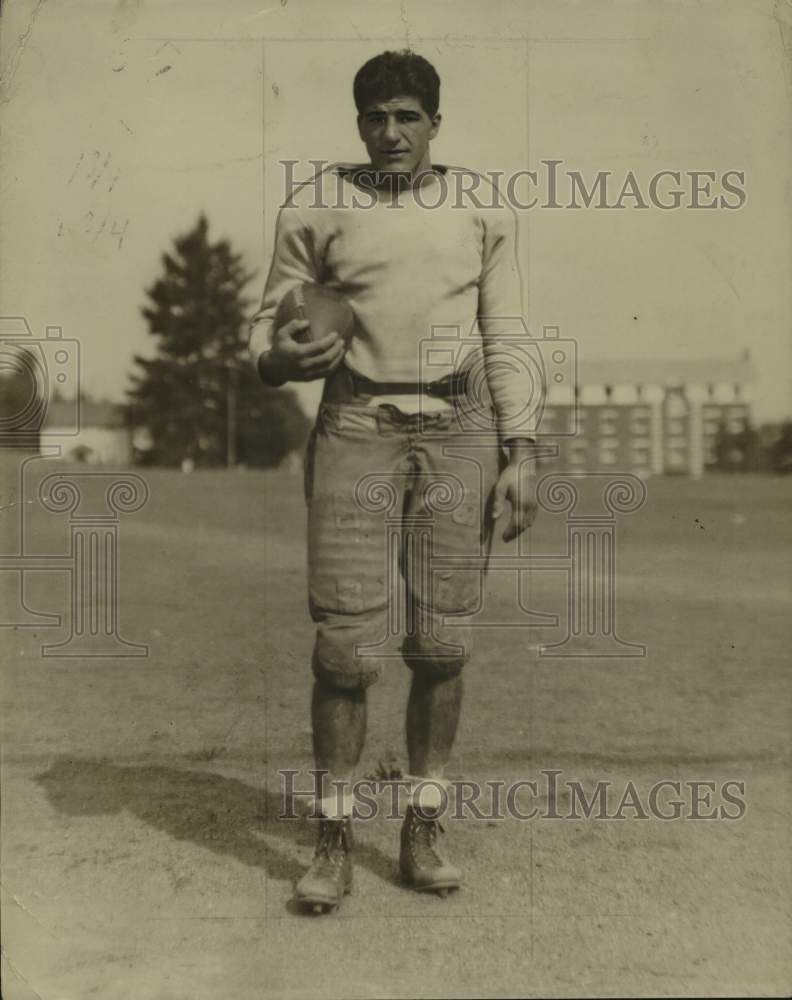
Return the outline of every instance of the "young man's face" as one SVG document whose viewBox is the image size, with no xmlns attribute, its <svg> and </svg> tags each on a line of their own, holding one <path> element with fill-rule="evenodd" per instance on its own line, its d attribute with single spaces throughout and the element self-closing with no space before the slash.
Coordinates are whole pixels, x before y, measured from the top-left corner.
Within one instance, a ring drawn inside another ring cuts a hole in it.
<svg viewBox="0 0 792 1000">
<path fill-rule="evenodd" d="M 373 102 L 358 117 L 359 134 L 367 149 L 371 164 L 378 170 L 416 173 L 430 168 L 429 144 L 439 130 L 441 118 L 439 113 L 430 118 L 417 98 L 407 97 L 396 97 L 388 100 Z"/>
</svg>

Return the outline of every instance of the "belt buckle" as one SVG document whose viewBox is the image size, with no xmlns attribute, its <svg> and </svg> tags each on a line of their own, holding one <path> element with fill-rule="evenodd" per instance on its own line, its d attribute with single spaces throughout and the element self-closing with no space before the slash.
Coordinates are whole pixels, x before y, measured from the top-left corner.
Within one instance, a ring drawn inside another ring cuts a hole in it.
<svg viewBox="0 0 792 1000">
<path fill-rule="evenodd" d="M 445 398 L 452 399 L 465 394 L 467 379 L 456 372 L 452 373 L 440 379 L 425 384 L 425 391 L 428 395 L 439 398 Z"/>
</svg>

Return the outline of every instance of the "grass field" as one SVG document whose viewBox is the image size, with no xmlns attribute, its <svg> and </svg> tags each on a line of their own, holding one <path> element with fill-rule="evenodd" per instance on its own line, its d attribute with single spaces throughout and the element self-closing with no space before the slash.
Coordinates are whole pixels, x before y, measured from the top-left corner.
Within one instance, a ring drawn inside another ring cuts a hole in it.
<svg viewBox="0 0 792 1000">
<path fill-rule="evenodd" d="M 465 888 L 446 900 L 414 895 L 399 887 L 396 868 L 398 824 L 383 817 L 359 826 L 355 893 L 334 917 L 306 918 L 290 905 L 292 885 L 311 858 L 313 830 L 307 820 L 278 822 L 278 768 L 310 766 L 309 657 L 313 637 L 306 608 L 301 478 L 284 473 L 144 471 L 151 497 L 139 512 L 120 516 L 120 630 L 127 640 L 149 645 L 141 659 L 43 659 L 40 645 L 66 637 L 64 628 L 21 628 L 0 632 L 3 649 L 3 997 L 49 1000 L 162 1000 L 281 997 L 789 995 L 792 984 L 790 844 L 790 561 L 792 481 L 746 478 L 652 479 L 644 507 L 618 521 L 618 623 L 622 638 L 647 646 L 646 658 L 539 659 L 536 647 L 559 636 L 559 629 L 482 629 L 476 659 L 467 670 L 463 719 L 450 773 L 479 781 L 531 779 L 552 768 L 587 786 L 600 779 L 647 790 L 660 779 L 745 781 L 746 814 L 739 821 L 449 820 L 445 851 L 465 868 Z M 49 462 L 28 465 L 23 497 L 8 466 L 3 491 L 4 553 L 16 551 L 22 505 L 26 551 L 47 555 L 68 551 L 68 520 L 26 503 Z M 371 693 L 370 732 L 361 771 L 389 758 L 404 766 L 402 731 L 408 672 L 396 662 Z M 67 615 L 67 574 L 51 571 L 29 573 L 24 595 L 29 609 Z M 530 576 L 530 607 L 546 612 L 563 608 L 563 576 L 536 572 Z M 532 551 L 550 553 L 563 547 L 564 517 L 545 515 L 532 530 Z M 514 579 L 496 572 L 488 582 L 488 614 L 501 621 L 513 602 Z M 2 573 L 11 609 L 14 574 Z"/>
</svg>

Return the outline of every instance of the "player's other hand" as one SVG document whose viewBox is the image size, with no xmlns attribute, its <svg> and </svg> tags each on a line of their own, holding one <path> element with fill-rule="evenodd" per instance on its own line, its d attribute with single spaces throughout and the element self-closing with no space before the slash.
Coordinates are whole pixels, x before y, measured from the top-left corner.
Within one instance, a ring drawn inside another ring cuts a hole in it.
<svg viewBox="0 0 792 1000">
<path fill-rule="evenodd" d="M 289 381 L 306 382 L 326 377 L 340 364 L 345 352 L 345 346 L 341 337 L 334 332 L 316 341 L 300 342 L 297 336 L 309 327 L 308 321 L 295 319 L 290 321 L 274 332 L 270 351 L 261 355 L 258 366 L 260 375 L 266 383 L 277 386 Z"/>
<path fill-rule="evenodd" d="M 500 475 L 494 488 L 492 510 L 492 518 L 497 521 L 505 511 L 507 502 L 511 505 L 511 518 L 503 533 L 503 541 L 511 541 L 532 525 L 538 512 L 538 506 L 536 496 L 536 480 L 532 462 L 513 457 Z"/>
</svg>

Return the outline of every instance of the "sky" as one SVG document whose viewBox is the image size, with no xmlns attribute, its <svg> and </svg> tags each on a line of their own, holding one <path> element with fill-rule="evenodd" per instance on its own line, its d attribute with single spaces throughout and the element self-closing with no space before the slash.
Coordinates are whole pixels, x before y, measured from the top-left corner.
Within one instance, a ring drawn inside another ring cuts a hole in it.
<svg viewBox="0 0 792 1000">
<path fill-rule="evenodd" d="M 745 204 L 737 210 L 535 209 L 519 211 L 520 255 L 529 327 L 536 336 L 548 325 L 575 341 L 580 357 L 737 357 L 749 349 L 755 366 L 754 411 L 760 421 L 792 415 L 792 236 L 789 177 L 792 32 L 772 3 L 599 2 L 595 4 L 537 3 L 322 3 L 293 0 L 218 5 L 194 0 L 32 3 L 10 0 L 4 11 L 1 40 L 3 161 L 0 170 L 0 305 L 3 316 L 24 316 L 37 339 L 52 325 L 80 344 L 80 385 L 91 394 L 122 400 L 135 353 L 150 354 L 154 345 L 139 310 L 174 236 L 191 228 L 201 210 L 208 215 L 213 237 L 227 237 L 257 276 L 249 290 L 255 300 L 263 289 L 283 186 L 282 159 L 307 160 L 362 160 L 351 95 L 352 76 L 361 63 L 381 50 L 409 45 L 433 61 L 442 79 L 443 126 L 432 148 L 433 161 L 493 171 L 543 170 L 542 161 L 555 159 L 592 182 L 598 171 L 611 171 L 616 196 L 627 171 L 633 171 L 644 193 L 656 171 L 745 171 Z M 303 396 L 309 408 L 316 399 L 316 385 Z"/>
</svg>

